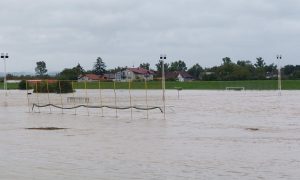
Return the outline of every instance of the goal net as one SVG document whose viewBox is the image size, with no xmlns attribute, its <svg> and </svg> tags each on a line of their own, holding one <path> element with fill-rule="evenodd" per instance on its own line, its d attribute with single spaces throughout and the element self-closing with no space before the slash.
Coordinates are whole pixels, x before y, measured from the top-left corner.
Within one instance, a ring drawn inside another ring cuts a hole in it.
<svg viewBox="0 0 300 180">
<path fill-rule="evenodd" d="M 27 87 L 27 97 L 29 109 L 32 112 L 63 113 L 79 115 L 91 115 L 119 117 L 122 116 L 136 117 L 136 116 L 148 118 L 150 116 L 161 116 L 163 112 L 163 103 L 161 85 L 160 81 L 117 82 L 101 81 L 84 82 L 70 81 L 59 81 L 55 80 L 35 81 L 26 81 Z"/>
</svg>

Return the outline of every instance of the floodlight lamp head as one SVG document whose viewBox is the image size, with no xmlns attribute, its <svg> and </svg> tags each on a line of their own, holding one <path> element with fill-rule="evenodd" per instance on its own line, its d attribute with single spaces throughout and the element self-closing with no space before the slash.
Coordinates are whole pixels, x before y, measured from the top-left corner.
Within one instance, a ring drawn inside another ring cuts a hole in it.
<svg viewBox="0 0 300 180">
<path fill-rule="evenodd" d="M 282 59 L 282 55 L 277 55 L 277 59 Z"/>
<path fill-rule="evenodd" d="M 160 57 L 161 60 L 166 60 L 166 54 L 161 54 Z"/>
<path fill-rule="evenodd" d="M 6 59 L 4 58 L 9 58 L 8 53 L 1 53 L 1 58 Z"/>
</svg>

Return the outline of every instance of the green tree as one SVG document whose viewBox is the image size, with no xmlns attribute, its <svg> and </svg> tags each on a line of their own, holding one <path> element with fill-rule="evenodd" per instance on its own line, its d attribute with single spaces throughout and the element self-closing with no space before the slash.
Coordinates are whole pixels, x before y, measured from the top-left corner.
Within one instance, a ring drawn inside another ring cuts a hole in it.
<svg viewBox="0 0 300 180">
<path fill-rule="evenodd" d="M 277 64 L 276 66 L 273 62 L 272 64 L 268 65 L 265 66 L 265 69 L 267 73 L 276 74 L 278 72 L 277 68 Z"/>
<path fill-rule="evenodd" d="M 248 67 L 247 69 L 247 66 L 234 65 L 233 67 L 233 71 L 231 75 L 230 80 L 247 80 L 251 79 L 251 73 L 249 69 Z"/>
<path fill-rule="evenodd" d="M 150 64 L 148 63 L 142 63 L 142 65 L 141 63 L 139 67 L 145 69 L 150 70 Z"/>
<path fill-rule="evenodd" d="M 285 67 L 284 65 L 283 71 L 285 76 L 290 76 L 288 77 L 293 76 L 294 73 L 296 68 L 294 67 L 296 66 L 290 65 L 286 65 Z"/>
<path fill-rule="evenodd" d="M 161 75 L 162 71 L 162 65 L 163 61 L 162 60 L 158 60 L 160 61 L 155 65 L 156 67 L 156 71 L 157 69 L 158 75 L 162 76 Z M 165 72 L 168 72 L 169 66 L 169 64 L 168 63 L 164 63 L 164 68 Z"/>
<path fill-rule="evenodd" d="M 224 57 L 223 59 L 222 57 L 223 64 L 228 64 L 232 63 L 231 58 L 229 57 Z"/>
<path fill-rule="evenodd" d="M 256 63 L 253 65 L 257 68 L 265 68 L 266 64 L 264 61 L 265 60 L 261 57 L 257 57 L 259 58 L 256 58 Z"/>
<path fill-rule="evenodd" d="M 75 69 L 77 73 L 77 74 L 81 75 L 85 74 L 85 71 L 82 66 L 78 63 L 77 66 L 76 66 L 72 69 Z"/>
<path fill-rule="evenodd" d="M 58 74 L 57 78 L 61 80 L 77 80 L 79 75 L 81 74 L 79 73 L 78 73 L 76 69 L 72 68 L 73 69 L 65 68 L 63 71 Z"/>
<path fill-rule="evenodd" d="M 300 70 L 296 70 L 293 76 L 293 79 L 300 79 Z"/>
<path fill-rule="evenodd" d="M 214 81 L 218 80 L 217 71 L 218 67 L 216 66 L 209 68 L 205 68 L 202 76 L 202 80 L 207 81 Z"/>
<path fill-rule="evenodd" d="M 251 79 L 255 79 L 255 68 L 251 61 L 247 60 L 239 60 L 238 62 L 237 60 L 237 65 L 241 67 L 240 68 L 244 69 L 242 71 L 245 73 L 243 74 L 247 74 L 245 79 L 249 80 Z"/>
<path fill-rule="evenodd" d="M 237 63 L 237 65 L 244 67 L 251 66 L 253 66 L 251 62 L 252 61 L 246 60 L 238 60 Z"/>
<path fill-rule="evenodd" d="M 201 73 L 203 72 L 203 68 L 197 63 L 198 64 L 193 65 L 188 71 L 189 74 L 193 76 L 193 78 L 198 80 L 201 79 Z"/>
<path fill-rule="evenodd" d="M 83 68 L 82 68 L 80 64 L 78 64 L 78 65 L 70 69 L 71 68 L 66 68 L 57 75 L 57 78 L 61 80 L 77 80 L 79 76 L 85 74 L 85 72 Z"/>
<path fill-rule="evenodd" d="M 43 77 L 45 74 L 46 76 L 47 71 L 48 71 L 46 67 L 46 63 L 43 61 L 38 61 L 37 63 L 36 61 L 36 66 L 35 71 L 38 76 Z"/>
<path fill-rule="evenodd" d="M 262 57 L 258 57 L 257 59 L 256 57 L 256 63 L 254 65 L 256 69 L 256 78 L 259 79 L 265 79 L 266 77 L 266 71 L 265 66 L 266 68 L 266 63 L 265 63 L 263 58 Z"/>
<path fill-rule="evenodd" d="M 183 61 L 179 60 L 179 61 L 172 62 L 170 66 L 169 71 L 186 71 L 187 70 L 186 63 Z"/>
<path fill-rule="evenodd" d="M 228 57 L 224 57 L 226 58 L 222 58 L 223 64 L 217 68 L 217 75 L 219 80 L 232 80 L 232 72 L 233 74 L 235 64 L 233 63 L 232 62 L 230 58 Z"/>
<path fill-rule="evenodd" d="M 95 65 L 94 63 L 93 73 L 97 74 L 98 75 L 103 75 L 106 71 L 106 66 L 101 57 L 98 57 L 96 60 Z"/>
</svg>

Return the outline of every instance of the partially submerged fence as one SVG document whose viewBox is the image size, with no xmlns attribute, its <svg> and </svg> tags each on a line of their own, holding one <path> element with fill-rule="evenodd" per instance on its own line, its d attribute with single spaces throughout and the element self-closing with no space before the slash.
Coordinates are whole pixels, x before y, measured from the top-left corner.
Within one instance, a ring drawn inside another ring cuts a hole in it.
<svg viewBox="0 0 300 180">
<path fill-rule="evenodd" d="M 131 119 L 137 114 L 141 114 L 147 118 L 149 118 L 150 114 L 162 114 L 165 118 L 164 103 L 165 100 L 161 81 L 137 81 L 119 82 L 97 81 L 86 81 L 82 82 L 61 80 L 26 80 L 27 98 L 29 111 L 34 113 L 39 112 L 56 113 L 80 115 L 85 115 L 114 116 L 116 117 L 130 114 Z"/>
</svg>

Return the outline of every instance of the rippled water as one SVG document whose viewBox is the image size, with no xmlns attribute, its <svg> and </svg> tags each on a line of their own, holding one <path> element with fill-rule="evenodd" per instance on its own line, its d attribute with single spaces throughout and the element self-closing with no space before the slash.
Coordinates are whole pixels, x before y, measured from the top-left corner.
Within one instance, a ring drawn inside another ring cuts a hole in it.
<svg viewBox="0 0 300 180">
<path fill-rule="evenodd" d="M 182 91 L 178 100 L 176 91 L 167 91 L 167 119 L 163 121 L 163 116 L 158 112 L 150 112 L 147 120 L 145 112 L 133 111 L 133 120 L 130 116 L 130 110 L 118 112 L 119 118 L 115 118 L 114 111 L 105 110 L 105 117 L 101 117 L 95 112 L 87 117 L 84 110 L 76 116 L 71 112 L 60 113 L 59 111 L 49 114 L 49 109 L 42 109 L 40 113 L 29 113 L 25 92 L 11 91 L 5 105 L 5 98 L 1 91 L 0 118 L 0 179 L 123 179 L 266 179 L 300 179 L 300 91 L 283 91 L 282 96 L 278 96 L 276 91 L 246 91 L 242 92 L 220 91 Z M 64 130 L 50 131 L 28 130 L 24 128 L 49 127 L 69 128 Z M 138 96 L 144 97 L 142 92 L 136 92 Z M 155 91 L 150 93 L 157 94 L 160 92 Z"/>
</svg>

